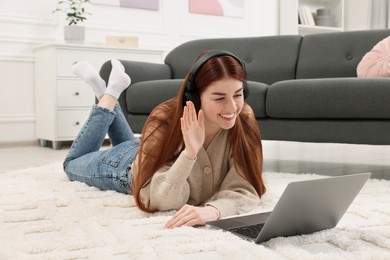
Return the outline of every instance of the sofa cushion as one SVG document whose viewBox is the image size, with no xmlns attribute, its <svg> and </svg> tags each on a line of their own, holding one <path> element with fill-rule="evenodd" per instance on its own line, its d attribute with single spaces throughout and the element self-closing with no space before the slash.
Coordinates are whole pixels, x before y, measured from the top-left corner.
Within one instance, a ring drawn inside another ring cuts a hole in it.
<svg viewBox="0 0 390 260">
<path fill-rule="evenodd" d="M 356 70 L 358 64 L 366 53 L 372 49 L 375 44 L 389 35 L 389 30 L 369 30 L 365 31 L 355 31 L 343 32 L 305 35 L 302 41 L 296 75 L 297 79 L 312 78 L 323 78 L 346 77 L 357 77 Z"/>
<path fill-rule="evenodd" d="M 387 37 L 374 46 L 372 50 L 366 53 L 358 65 L 357 69 L 357 73 L 358 77 L 390 77 L 390 37 Z"/>
<path fill-rule="evenodd" d="M 390 103 L 387 98 L 390 97 L 390 78 L 336 78 L 334 79 L 311 79 L 283 81 L 274 84 L 270 86 L 267 93 L 266 106 L 267 115 L 272 118 L 303 119 L 390 119 Z"/>
<path fill-rule="evenodd" d="M 272 36 L 233 38 L 205 39 L 190 41 L 183 44 L 177 47 L 170 52 L 165 59 L 165 63 L 169 65 L 173 72 L 173 78 L 184 78 L 188 72 L 195 58 L 204 50 L 220 49 L 229 51 L 235 54 L 245 63 L 247 72 L 248 80 L 271 84 L 281 80 L 294 79 L 295 75 L 296 65 L 302 36 L 295 35 L 283 36 Z"/>
<path fill-rule="evenodd" d="M 247 82 L 248 86 L 249 94 L 246 100 L 246 102 L 250 105 L 254 112 L 256 118 L 263 118 L 267 117 L 265 108 L 267 91 L 269 87 L 268 85 L 262 83 L 250 81 Z"/>
<path fill-rule="evenodd" d="M 176 96 L 183 81 L 183 80 L 177 79 L 175 80 L 160 80 L 139 82 L 131 85 L 126 91 L 127 111 L 132 114 L 148 114 L 159 104 L 167 100 Z M 265 108 L 265 101 L 268 85 L 261 83 L 248 81 L 249 96 L 246 101 L 250 104 L 257 118 L 262 118 L 266 117 Z"/>
<path fill-rule="evenodd" d="M 184 80 L 160 80 L 146 81 L 140 82 L 130 85 L 126 91 L 126 108 L 129 113 L 136 114 L 149 114 L 156 106 L 165 101 L 176 96 L 181 85 Z"/>
</svg>

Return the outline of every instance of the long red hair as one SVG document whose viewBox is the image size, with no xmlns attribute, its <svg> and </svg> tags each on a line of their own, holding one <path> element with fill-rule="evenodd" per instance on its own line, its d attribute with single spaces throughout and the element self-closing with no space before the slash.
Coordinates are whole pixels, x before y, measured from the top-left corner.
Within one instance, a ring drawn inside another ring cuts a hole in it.
<svg viewBox="0 0 390 260">
<path fill-rule="evenodd" d="M 146 212 L 154 212 L 143 204 L 140 195 L 141 188 L 149 181 L 152 175 L 168 162 L 176 159 L 184 148 L 180 122 L 183 112 L 183 98 L 188 74 L 182 84 L 176 97 L 162 103 L 153 110 L 146 121 L 142 131 L 141 144 L 136 160 L 137 168 L 132 170 L 138 171 L 134 174 L 133 187 L 133 193 L 137 204 L 140 209 Z M 240 175 L 253 185 L 259 196 L 265 193 L 265 187 L 263 183 L 262 176 L 263 159 L 262 152 L 261 135 L 253 111 L 249 105 L 245 103 L 243 108 L 237 119 L 233 128 L 229 129 L 229 135 L 235 166 Z M 246 80 L 246 74 L 244 70 L 237 60 L 230 56 L 220 56 L 209 59 L 199 70 L 195 78 L 195 83 L 196 89 L 199 95 L 213 82 L 226 78 L 233 78 L 245 82 Z M 204 54 L 203 52 L 197 59 Z"/>
</svg>

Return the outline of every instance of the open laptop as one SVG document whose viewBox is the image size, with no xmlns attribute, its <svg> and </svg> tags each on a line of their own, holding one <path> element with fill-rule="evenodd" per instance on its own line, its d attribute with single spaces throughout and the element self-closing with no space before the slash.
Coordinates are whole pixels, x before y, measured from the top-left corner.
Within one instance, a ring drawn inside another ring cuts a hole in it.
<svg viewBox="0 0 390 260">
<path fill-rule="evenodd" d="M 264 242 L 272 238 L 307 234 L 326 229 L 330 229 L 335 227 L 371 175 L 371 173 L 360 173 L 334 177 L 327 177 L 319 179 L 293 182 L 289 183 L 272 212 L 268 212 L 235 217 L 207 222 L 208 225 L 231 232 L 245 239 L 259 243 Z"/>
</svg>

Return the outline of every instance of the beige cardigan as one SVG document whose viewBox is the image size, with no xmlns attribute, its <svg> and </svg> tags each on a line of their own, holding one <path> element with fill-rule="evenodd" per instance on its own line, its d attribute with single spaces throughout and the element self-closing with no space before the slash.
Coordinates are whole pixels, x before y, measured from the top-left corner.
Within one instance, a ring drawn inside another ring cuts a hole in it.
<svg viewBox="0 0 390 260">
<path fill-rule="evenodd" d="M 180 209 L 184 204 L 196 205 L 211 205 L 218 209 L 220 214 L 220 218 L 247 212 L 255 208 L 259 203 L 260 198 L 252 185 L 238 174 L 231 157 L 231 148 L 228 139 L 228 130 L 221 130 L 213 140 L 207 149 L 202 148 L 199 152 L 195 160 L 190 160 L 182 154 L 173 162 L 166 165 L 156 172 L 153 176 L 143 187 L 140 192 L 141 198 L 145 206 L 149 208 L 161 211 L 176 209 Z"/>
</svg>

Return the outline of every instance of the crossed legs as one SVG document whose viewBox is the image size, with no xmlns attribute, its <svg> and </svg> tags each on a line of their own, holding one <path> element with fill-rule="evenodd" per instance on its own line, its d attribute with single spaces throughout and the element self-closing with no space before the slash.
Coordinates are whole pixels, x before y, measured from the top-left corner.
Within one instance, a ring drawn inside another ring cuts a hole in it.
<svg viewBox="0 0 390 260">
<path fill-rule="evenodd" d="M 70 179 L 81 181 L 104 190 L 109 189 L 113 189 L 125 193 L 129 192 L 131 185 L 131 178 L 128 177 L 129 168 L 138 149 L 139 143 L 135 138 L 117 102 L 117 100 L 122 91 L 128 87 L 131 81 L 129 77 L 124 71 L 123 65 L 118 60 L 112 60 L 112 69 L 106 89 L 105 82 L 94 68 L 88 62 L 80 62 L 74 65 L 73 72 L 91 86 L 99 101 L 98 105 L 93 107 L 89 117 L 74 142 L 64 162 L 64 169 Z M 107 133 L 108 133 L 112 146 L 110 149 L 100 151 L 101 146 Z"/>
</svg>

